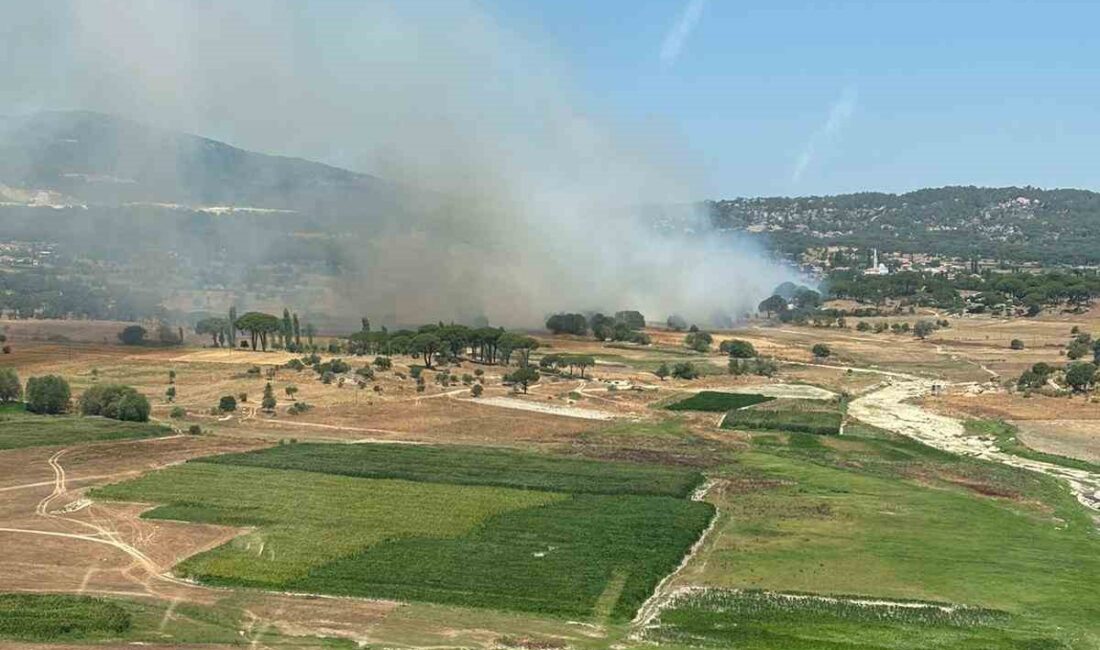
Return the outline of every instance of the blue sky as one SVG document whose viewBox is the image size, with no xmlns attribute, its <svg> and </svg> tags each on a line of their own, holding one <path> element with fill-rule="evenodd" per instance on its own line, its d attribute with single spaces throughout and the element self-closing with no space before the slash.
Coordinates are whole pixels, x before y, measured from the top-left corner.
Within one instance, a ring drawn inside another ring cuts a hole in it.
<svg viewBox="0 0 1100 650">
<path fill-rule="evenodd" d="M 566 66 L 590 109 L 629 132 L 656 131 L 683 146 L 706 177 L 701 185 L 713 196 L 815 194 L 870 190 L 896 191 L 950 184 L 1100 188 L 1100 41 L 1097 37 L 1100 2 L 951 1 L 639 0 L 485 0 L 484 4 L 503 25 L 553 52 Z"/>
</svg>

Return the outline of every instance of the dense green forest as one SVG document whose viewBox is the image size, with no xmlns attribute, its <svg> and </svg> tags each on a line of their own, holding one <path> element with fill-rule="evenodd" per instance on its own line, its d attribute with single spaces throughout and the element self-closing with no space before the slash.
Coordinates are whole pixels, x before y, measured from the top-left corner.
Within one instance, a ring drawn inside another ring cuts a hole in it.
<svg viewBox="0 0 1100 650">
<path fill-rule="evenodd" d="M 791 198 L 744 198 L 705 202 L 714 226 L 720 229 L 744 230 L 766 239 L 768 245 L 793 258 L 809 247 L 835 244 L 908 253 L 930 253 L 963 258 L 980 257 L 1014 261 L 1036 261 L 1048 265 L 1094 265 L 1100 263 L 1100 193 L 1071 189 L 1045 190 L 1029 187 L 984 188 L 974 187 L 946 187 L 899 194 L 873 193 Z"/>
</svg>

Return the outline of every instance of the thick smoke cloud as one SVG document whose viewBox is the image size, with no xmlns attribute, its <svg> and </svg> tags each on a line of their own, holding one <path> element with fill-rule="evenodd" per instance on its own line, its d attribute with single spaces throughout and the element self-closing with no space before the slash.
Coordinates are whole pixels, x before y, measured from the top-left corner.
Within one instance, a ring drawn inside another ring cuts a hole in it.
<svg viewBox="0 0 1100 650">
<path fill-rule="evenodd" d="M 707 224 L 687 206 L 701 197 L 691 179 L 701 172 L 663 136 L 616 130 L 592 113 L 600 108 L 572 87 L 555 53 L 499 26 L 477 3 L 406 0 L 324 4 L 251 0 L 72 0 L 38 4 L 5 0 L 6 20 L 0 31 L 10 79 L 0 85 L 1 113 L 53 108 L 80 108 L 115 113 L 148 123 L 222 139 L 243 148 L 312 158 L 380 176 L 420 197 L 395 223 L 348 223 L 372 235 L 369 244 L 351 254 L 357 269 L 337 282 L 349 312 L 384 314 L 386 319 L 403 322 L 486 316 L 496 323 L 533 326 L 551 311 L 639 309 L 653 319 L 675 312 L 703 322 L 716 313 L 742 314 L 791 274 L 744 241 L 701 232 Z M 695 227 L 695 234 L 684 233 L 682 225 L 659 232 L 638 216 L 651 205 Z"/>
</svg>

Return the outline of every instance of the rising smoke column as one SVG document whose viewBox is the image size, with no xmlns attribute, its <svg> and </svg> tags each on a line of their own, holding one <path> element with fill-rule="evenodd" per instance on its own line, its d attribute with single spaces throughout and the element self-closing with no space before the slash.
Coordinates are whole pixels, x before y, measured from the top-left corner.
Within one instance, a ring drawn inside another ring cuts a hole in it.
<svg viewBox="0 0 1100 650">
<path fill-rule="evenodd" d="M 218 138 L 249 149 L 303 156 L 376 174 L 407 193 L 407 208 L 389 217 L 350 215 L 337 229 L 351 234 L 353 269 L 334 283 L 349 314 L 377 314 L 401 323 L 486 316 L 495 323 L 535 326 L 552 311 L 638 309 L 654 320 L 676 312 L 703 323 L 717 311 L 735 315 L 748 311 L 791 273 L 733 235 L 701 234 L 707 220 L 689 214 L 696 233 L 659 232 L 638 216 L 641 206 L 685 206 L 701 198 L 698 168 L 665 137 L 618 128 L 597 116 L 598 107 L 569 83 L 569 75 L 549 48 L 503 28 L 476 3 L 398 0 L 313 6 L 277 1 L 65 0 L 44 6 L 12 5 L 3 35 L 10 68 L 23 71 L 0 90 L 6 112 L 44 108 L 81 108 L 116 113 L 141 121 Z"/>
</svg>

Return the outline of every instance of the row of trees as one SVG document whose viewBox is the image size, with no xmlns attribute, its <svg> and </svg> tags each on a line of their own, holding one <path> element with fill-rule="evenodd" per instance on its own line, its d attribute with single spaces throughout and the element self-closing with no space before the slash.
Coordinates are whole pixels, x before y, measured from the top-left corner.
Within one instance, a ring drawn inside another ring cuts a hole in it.
<svg viewBox="0 0 1100 650">
<path fill-rule="evenodd" d="M 274 345 L 288 350 L 297 351 L 304 349 L 302 341 L 303 335 L 309 346 L 313 346 L 316 333 L 315 329 L 310 323 L 302 324 L 297 313 L 292 313 L 285 307 L 281 318 L 274 315 L 256 311 L 249 311 L 238 317 L 236 307 L 230 307 L 227 318 L 219 317 L 210 317 L 200 320 L 195 327 L 196 334 L 210 336 L 214 347 L 237 347 L 237 333 L 242 332 L 248 335 L 251 349 L 267 350 L 270 336 Z"/>
<path fill-rule="evenodd" d="M 422 357 L 425 366 L 430 368 L 441 358 L 453 359 L 466 358 L 483 363 L 510 365 L 515 356 L 522 367 L 528 365 L 531 353 L 539 347 L 539 343 L 535 338 L 518 333 L 506 331 L 502 328 L 482 327 L 476 328 L 455 324 L 426 324 L 415 330 L 399 330 L 391 333 L 384 327 L 379 331 L 370 331 L 369 322 L 364 319 L 364 329 L 348 337 L 348 352 L 356 355 L 373 354 L 385 355 L 400 354 Z"/>
</svg>

